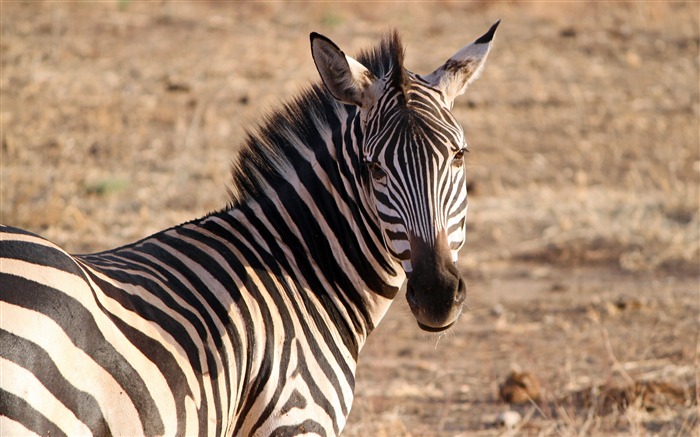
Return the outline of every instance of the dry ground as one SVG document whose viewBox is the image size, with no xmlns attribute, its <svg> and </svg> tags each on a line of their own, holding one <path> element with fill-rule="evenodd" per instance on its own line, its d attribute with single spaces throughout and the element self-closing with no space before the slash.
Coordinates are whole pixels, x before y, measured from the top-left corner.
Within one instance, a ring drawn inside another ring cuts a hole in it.
<svg viewBox="0 0 700 437">
<path fill-rule="evenodd" d="M 486 71 L 455 107 L 472 150 L 468 160 L 473 190 L 470 205 L 469 242 L 462 253 L 462 268 L 470 284 L 470 310 L 447 336 L 427 336 L 418 330 L 401 297 L 367 345 L 358 370 L 357 396 L 345 435 L 355 436 L 554 435 L 697 435 L 700 427 L 697 407 L 700 250 L 699 4 L 695 2 L 516 2 L 361 3 L 143 2 L 118 0 L 99 2 L 0 2 L 1 222 L 35 231 L 77 253 L 118 246 L 225 205 L 229 165 L 243 131 L 271 107 L 316 77 L 308 46 L 308 32 L 316 30 L 331 37 L 350 53 L 377 40 L 383 31 L 394 27 L 404 35 L 408 69 L 426 74 L 500 18 L 502 22 Z M 511 407 L 499 400 L 499 386 L 511 370 L 527 371 L 540 380 L 542 391 L 539 401 Z M 511 408 L 524 416 L 513 431 L 497 425 L 497 415 Z"/>
</svg>

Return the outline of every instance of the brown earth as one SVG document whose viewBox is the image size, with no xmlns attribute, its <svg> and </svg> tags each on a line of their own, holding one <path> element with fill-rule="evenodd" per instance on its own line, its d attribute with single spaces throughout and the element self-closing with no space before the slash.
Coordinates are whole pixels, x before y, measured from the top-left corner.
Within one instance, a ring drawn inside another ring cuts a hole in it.
<svg viewBox="0 0 700 437">
<path fill-rule="evenodd" d="M 115 1 L 111 2 L 0 2 L 1 221 L 42 234 L 73 252 L 95 251 L 123 244 L 226 205 L 228 168 L 244 129 L 255 124 L 263 112 L 317 77 L 308 50 L 309 31 L 325 33 L 350 53 L 375 42 L 389 27 L 400 30 L 407 48 L 406 66 L 413 71 L 426 74 L 500 18 L 502 22 L 484 74 L 456 104 L 455 113 L 464 125 L 472 153 L 467 157 L 472 186 L 468 242 L 461 255 L 461 267 L 470 284 L 470 309 L 447 335 L 435 336 L 420 332 L 401 296 L 363 351 L 358 372 L 357 395 L 345 434 L 351 436 L 557 435 L 697 435 L 700 431 L 698 409 L 700 294 L 700 72 L 700 5 L 696 2 L 546 2 L 328 3 Z M 540 382 L 539 401 L 510 406 L 499 399 L 499 387 L 513 370 L 528 372 Z M 523 417 L 511 430 L 499 424 L 506 410 L 515 410 Z"/>
</svg>

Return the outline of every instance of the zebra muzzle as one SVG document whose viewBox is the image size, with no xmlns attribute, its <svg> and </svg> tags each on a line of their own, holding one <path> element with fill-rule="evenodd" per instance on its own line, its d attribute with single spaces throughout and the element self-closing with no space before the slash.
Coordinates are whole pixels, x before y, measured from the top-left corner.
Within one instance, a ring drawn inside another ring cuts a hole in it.
<svg viewBox="0 0 700 437">
<path fill-rule="evenodd" d="M 409 274 L 406 293 L 406 298 L 410 308 L 420 328 L 429 332 L 439 332 L 450 328 L 456 321 L 461 311 L 466 298 L 466 284 L 461 277 L 457 268 L 452 261 L 449 249 L 446 244 L 441 244 L 442 239 L 438 238 L 436 243 L 432 248 L 421 242 L 412 241 L 412 261 L 413 271 Z"/>
</svg>

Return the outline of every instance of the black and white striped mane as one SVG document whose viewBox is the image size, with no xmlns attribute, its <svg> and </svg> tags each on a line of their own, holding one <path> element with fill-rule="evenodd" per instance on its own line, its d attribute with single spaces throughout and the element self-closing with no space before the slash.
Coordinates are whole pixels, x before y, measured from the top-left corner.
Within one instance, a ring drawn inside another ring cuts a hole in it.
<svg viewBox="0 0 700 437">
<path fill-rule="evenodd" d="M 341 119 L 353 114 L 357 108 L 338 102 L 321 83 L 316 83 L 302 91 L 288 102 L 266 115 L 264 120 L 256 129 L 247 132 L 247 136 L 232 165 L 232 184 L 229 188 L 231 206 L 235 207 L 248 198 L 254 196 L 267 186 L 276 187 L 280 181 L 288 180 L 288 174 L 302 172 L 304 166 L 310 162 L 303 157 L 318 153 L 319 148 L 327 146 L 323 135 L 329 136 L 334 126 L 340 125 Z M 379 45 L 371 49 L 361 51 L 356 59 L 365 66 L 378 78 L 384 78 L 391 74 L 390 82 L 395 86 L 402 86 L 405 77 L 403 68 L 404 48 L 397 32 L 393 31 L 384 36 Z"/>
</svg>

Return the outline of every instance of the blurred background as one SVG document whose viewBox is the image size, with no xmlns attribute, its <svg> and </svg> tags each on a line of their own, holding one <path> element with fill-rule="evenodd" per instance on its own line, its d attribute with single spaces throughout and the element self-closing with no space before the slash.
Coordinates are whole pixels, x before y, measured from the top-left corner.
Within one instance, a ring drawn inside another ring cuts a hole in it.
<svg viewBox="0 0 700 437">
<path fill-rule="evenodd" d="M 454 106 L 472 152 L 466 157 L 471 185 L 468 236 L 459 264 L 470 285 L 470 310 L 447 336 L 425 336 L 415 325 L 402 296 L 367 344 L 358 369 L 357 396 L 346 435 L 428 436 L 489 435 L 518 432 L 525 435 L 628 434 L 687 435 L 697 432 L 698 328 L 700 321 L 700 5 L 696 2 L 365 2 L 359 3 L 114 1 L 98 2 L 0 2 L 0 127 L 1 131 L 0 222 L 37 232 L 74 253 L 98 251 L 124 244 L 226 206 L 229 165 L 247 129 L 257 124 L 265 112 L 318 78 L 309 51 L 308 34 L 313 30 L 329 36 L 349 54 L 376 43 L 385 31 L 398 29 L 406 47 L 406 68 L 417 73 L 429 73 L 465 45 L 484 33 L 498 18 L 502 20 L 483 75 Z M 520 404 L 502 393 L 513 370 L 537 381 L 519 384 L 531 399 Z M 512 409 L 520 418 L 504 427 L 501 413 Z"/>
</svg>

